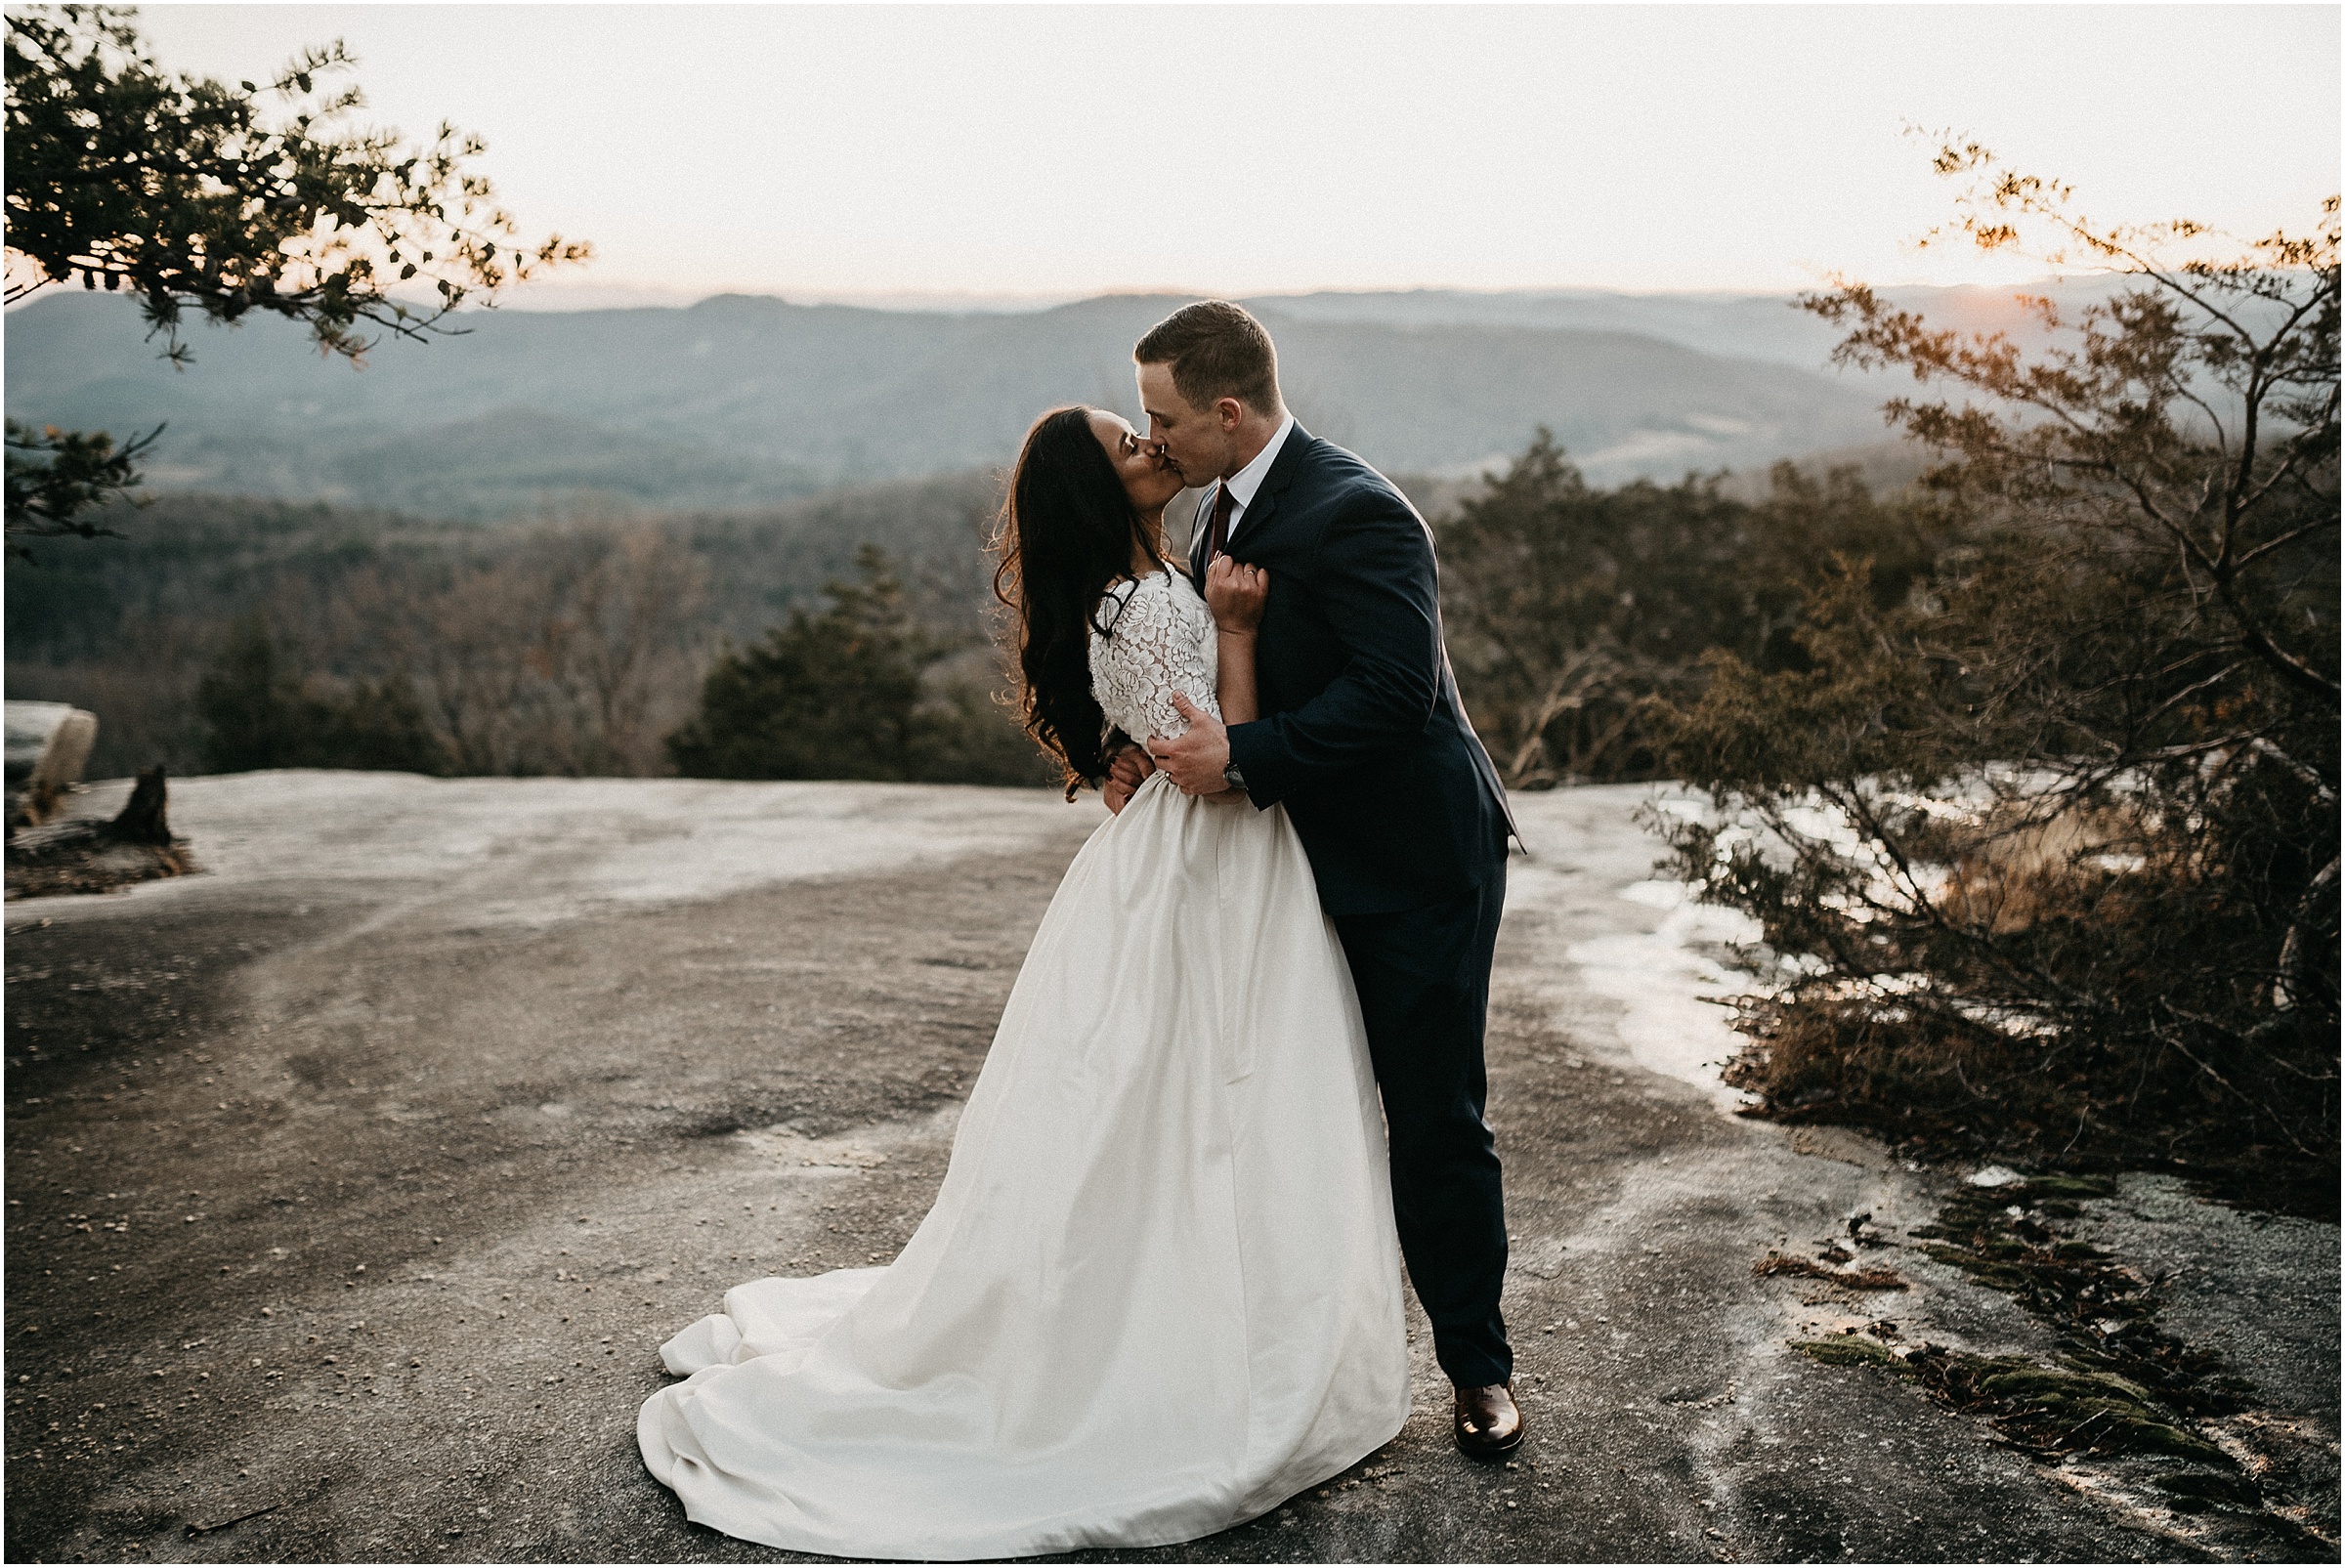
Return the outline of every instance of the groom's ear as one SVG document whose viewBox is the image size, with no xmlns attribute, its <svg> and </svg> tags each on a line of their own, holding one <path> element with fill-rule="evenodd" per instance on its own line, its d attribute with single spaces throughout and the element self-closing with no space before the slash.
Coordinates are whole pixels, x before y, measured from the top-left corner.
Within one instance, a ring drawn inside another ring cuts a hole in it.
<svg viewBox="0 0 2345 1568">
<path fill-rule="evenodd" d="M 1239 399 L 1232 397 L 1222 397 L 1215 401 L 1214 411 L 1220 429 L 1225 433 L 1234 432 L 1244 420 L 1246 415 L 1245 405 Z"/>
</svg>

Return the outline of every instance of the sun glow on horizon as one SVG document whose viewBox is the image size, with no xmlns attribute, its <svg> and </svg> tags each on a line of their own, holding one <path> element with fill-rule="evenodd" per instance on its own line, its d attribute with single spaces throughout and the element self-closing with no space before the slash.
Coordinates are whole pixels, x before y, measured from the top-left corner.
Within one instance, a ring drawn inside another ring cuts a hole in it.
<svg viewBox="0 0 2345 1568">
<path fill-rule="evenodd" d="M 929 294 L 987 307 L 1121 292 L 1268 293 L 1424 288 L 1787 293 L 1844 275 L 1874 283 L 2021 285 L 2047 274 L 2039 261 L 1912 245 L 1949 213 L 1952 191 L 1907 125 L 1948 125 L 2078 189 L 2080 205 L 2105 222 L 2191 215 L 2245 234 L 2309 227 L 2336 184 L 2338 10 L 2324 6 L 2025 7 L 1115 6 L 149 6 L 138 19 L 165 66 L 232 78 L 266 70 L 302 44 L 346 38 L 374 119 L 421 135 L 444 118 L 488 140 L 482 165 L 530 235 L 553 231 L 593 240 L 599 260 L 535 289 L 841 299 Z"/>
</svg>

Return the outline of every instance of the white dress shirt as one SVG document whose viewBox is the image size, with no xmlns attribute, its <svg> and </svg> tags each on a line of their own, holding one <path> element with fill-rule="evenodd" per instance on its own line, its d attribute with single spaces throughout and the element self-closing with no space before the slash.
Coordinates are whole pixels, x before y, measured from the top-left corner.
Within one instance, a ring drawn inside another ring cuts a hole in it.
<svg viewBox="0 0 2345 1568">
<path fill-rule="evenodd" d="M 1258 492 L 1268 471 L 1297 423 L 1290 412 L 1260 452 L 1235 475 L 1221 482 L 1232 497 L 1233 504 L 1226 536 L 1235 538 L 1250 508 L 1251 501 Z M 1212 511 L 1210 504 L 1202 516 L 1210 521 Z"/>
</svg>

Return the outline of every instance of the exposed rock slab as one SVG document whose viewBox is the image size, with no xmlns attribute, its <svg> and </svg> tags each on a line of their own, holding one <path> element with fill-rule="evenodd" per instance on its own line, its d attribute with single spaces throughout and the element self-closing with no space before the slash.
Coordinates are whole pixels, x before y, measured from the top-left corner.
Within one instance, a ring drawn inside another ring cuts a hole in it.
<svg viewBox="0 0 2345 1568">
<path fill-rule="evenodd" d="M 655 1348 L 741 1278 L 884 1260 L 918 1222 L 941 1177 L 957 1110 L 1056 877 L 1100 814 L 1044 791 L 278 774 L 182 782 L 173 806 L 212 872 L 114 895 L 9 907 L 9 1551 L 19 1557 L 758 1560 L 778 1555 L 688 1525 L 633 1454 L 633 1409 L 661 1379 Z M 1813 1250 L 1862 1211 L 1890 1239 L 1932 1215 L 1939 1183 L 1853 1134 L 1817 1142 L 1727 1115 L 1697 1069 L 1718 1039 L 1657 1060 L 1573 952 L 1609 937 L 1654 937 L 1674 911 L 1648 890 L 1654 848 L 1631 820 L 1642 789 L 1583 789 L 1521 801 L 1541 860 L 1519 871 L 1500 951 L 1490 1066 L 1515 1242 L 1507 1301 L 1532 1430 L 1516 1470 L 1471 1465 L 1448 1447 L 1444 1391 L 1420 1330 L 1418 1414 L 1398 1440 L 1331 1486 L 1241 1530 L 1143 1556 L 1172 1560 L 2183 1559 L 2223 1554 L 2203 1525 L 2122 1489 L 2093 1491 L 1992 1442 L 1986 1428 L 1866 1368 L 1820 1366 L 1786 1345 L 1893 1310 L 1823 1281 L 1752 1274 L 1769 1249 Z M 2012 1301 L 1898 1248 L 1896 1313 L 1952 1343 L 2029 1349 L 2047 1335 Z M 2254 1256 L 2321 1333 L 2303 1277 L 2322 1257 L 2318 1237 Z M 1651 971 L 1655 998 L 1677 1010 L 1704 973 L 1672 960 Z"/>
</svg>

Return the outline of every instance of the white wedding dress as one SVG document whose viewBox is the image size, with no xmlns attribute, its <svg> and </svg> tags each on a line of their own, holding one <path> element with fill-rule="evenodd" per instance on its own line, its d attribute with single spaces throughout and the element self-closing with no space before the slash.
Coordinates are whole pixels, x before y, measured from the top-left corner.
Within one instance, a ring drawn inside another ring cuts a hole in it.
<svg viewBox="0 0 2345 1568">
<path fill-rule="evenodd" d="M 697 1522 L 775 1547 L 854 1557 L 964 1559 L 1178 1543 L 1245 1522 L 1355 1462 L 1398 1433 L 1411 1404 L 1401 1285 L 1381 1117 L 1352 982 L 1285 812 L 1187 797 L 1159 773 L 1079 851 L 1037 932 L 962 1117 L 937 1203 L 890 1266 L 746 1282 L 661 1349 L 669 1371 L 691 1375 L 644 1403 L 637 1427 L 643 1460 Z M 1094 690 L 1109 720 L 1133 737 L 1181 733 L 1173 691 L 1215 712 L 1212 617 L 1186 579 L 1165 572 L 1123 587 L 1100 611 L 1113 635 L 1092 637 Z"/>
</svg>

